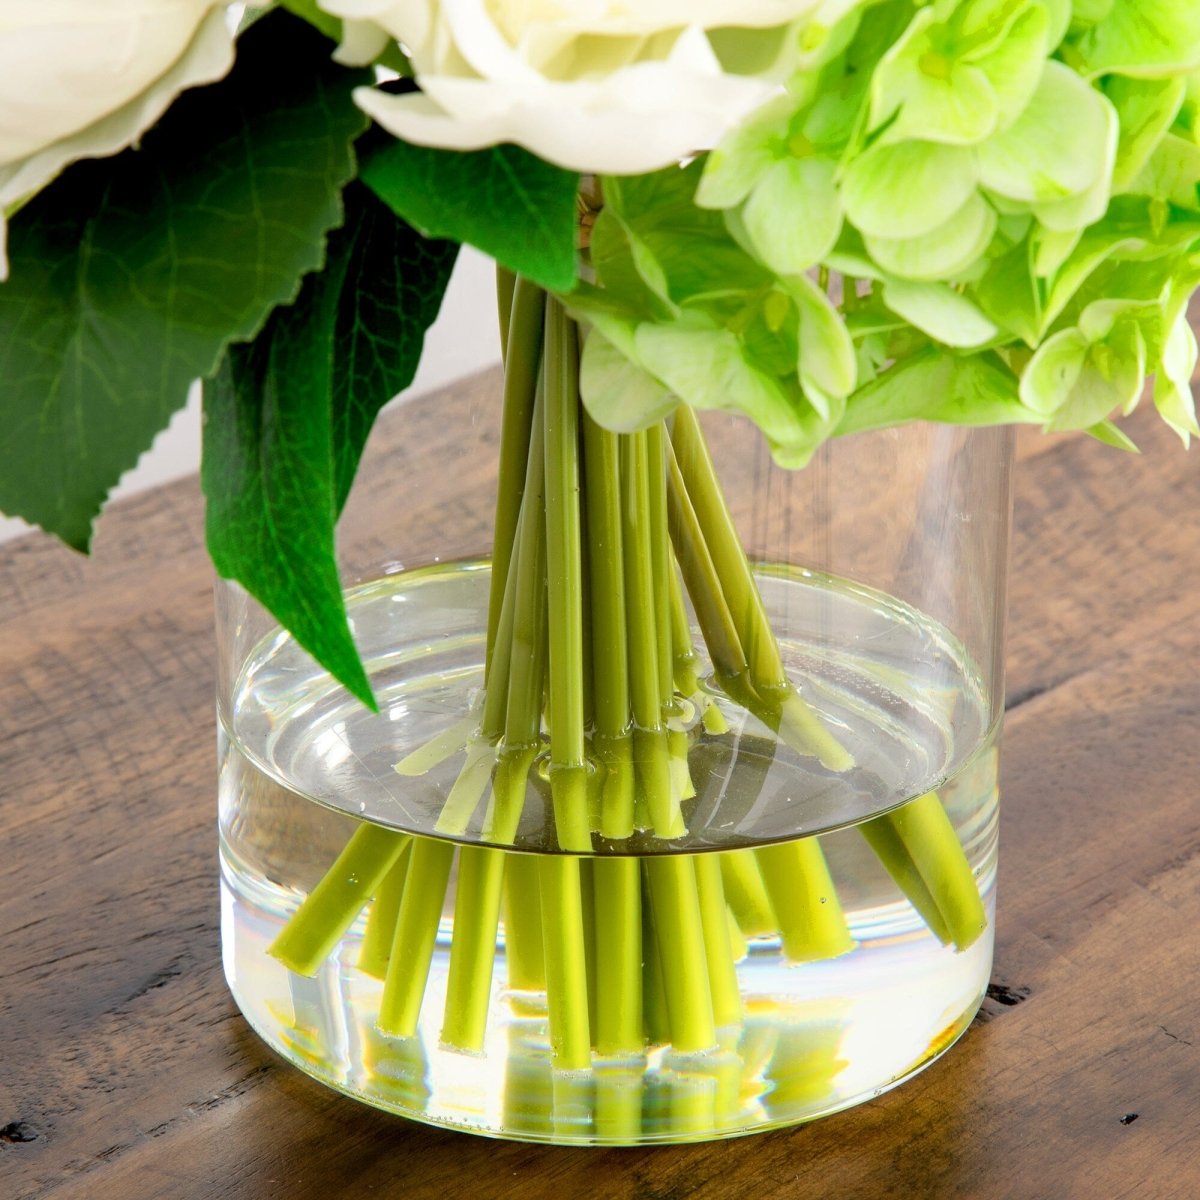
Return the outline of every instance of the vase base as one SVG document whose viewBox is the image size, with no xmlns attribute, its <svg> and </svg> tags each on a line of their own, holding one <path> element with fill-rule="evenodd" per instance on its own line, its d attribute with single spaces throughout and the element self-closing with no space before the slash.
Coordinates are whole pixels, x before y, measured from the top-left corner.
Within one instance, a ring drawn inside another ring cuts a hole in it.
<svg viewBox="0 0 1200 1200">
<path fill-rule="evenodd" d="M 941 1056 L 965 1032 L 981 1002 L 992 958 L 990 935 L 963 953 L 921 946 L 928 934 L 882 938 L 859 982 L 872 990 L 839 1001 L 831 992 L 848 990 L 844 966 L 835 984 L 831 964 L 778 967 L 778 948 L 765 943 L 752 950 L 747 970 L 757 994 L 746 994 L 743 1021 L 719 1031 L 717 1049 L 684 1055 L 661 1046 L 627 1060 L 595 1060 L 588 1071 L 555 1071 L 539 995 L 498 991 L 492 1002 L 485 1053 L 464 1053 L 439 1044 L 437 1022 L 424 1023 L 414 1038 L 387 1038 L 376 1029 L 380 984 L 334 956 L 312 980 L 288 972 L 263 952 L 278 925 L 231 888 L 227 871 L 222 890 L 226 976 L 236 1001 L 256 1033 L 280 1056 L 318 1081 L 364 1104 L 425 1124 L 499 1139 L 562 1145 L 624 1146 L 670 1144 L 739 1137 L 805 1123 L 868 1101 L 907 1080 Z M 920 961 L 924 972 L 931 953 L 944 955 L 937 1003 L 915 995 L 904 960 Z M 440 945 L 429 981 L 436 991 L 445 974 L 447 956 Z"/>
</svg>

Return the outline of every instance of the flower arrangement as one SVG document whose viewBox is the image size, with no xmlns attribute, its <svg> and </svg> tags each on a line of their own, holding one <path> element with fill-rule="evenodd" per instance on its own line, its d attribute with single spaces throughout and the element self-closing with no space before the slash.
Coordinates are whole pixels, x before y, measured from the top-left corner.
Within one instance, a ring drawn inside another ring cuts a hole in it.
<svg viewBox="0 0 1200 1200">
<path fill-rule="evenodd" d="M 553 1066 L 575 1072 L 666 1044 L 676 1054 L 710 1053 L 743 1017 L 737 965 L 749 939 L 774 938 L 790 962 L 833 960 L 854 946 L 818 839 L 710 855 L 620 853 L 635 838 L 668 849 L 688 828 L 693 748 L 724 735 L 733 710 L 783 750 L 836 776 L 855 758 L 785 663 L 696 414 L 718 408 L 750 419 L 781 466 L 800 470 L 827 440 L 916 421 L 1076 430 L 1131 450 L 1115 418 L 1137 406 L 1152 375 L 1154 404 L 1186 444 L 1199 431 L 1190 386 L 1198 355 L 1186 308 L 1200 280 L 1200 14 L 1161 0 L 664 0 L 632 6 L 600 0 L 288 0 L 260 11 L 204 0 L 127 0 L 104 6 L 19 3 L 0 29 L 0 218 L 2 414 L 0 505 L 84 550 L 106 494 L 203 378 L 208 543 L 217 570 L 249 591 L 331 675 L 369 707 L 377 701 L 350 631 L 334 554 L 336 525 L 377 412 L 410 384 L 461 243 L 496 259 L 506 369 L 483 681 L 464 720 L 396 762 L 405 778 L 457 762 L 433 838 L 365 822 L 278 932 L 270 952 L 298 978 L 316 974 L 362 918 L 360 971 L 383 981 L 375 1025 L 383 1038 L 415 1037 L 452 869 L 458 874 L 442 1041 L 478 1053 L 486 1035 L 502 906 L 512 987 L 543 996 Z M 988 923 L 971 868 L 938 796 L 931 791 L 860 826 L 868 844 L 933 938 L 965 952 Z M 549 793 L 551 855 L 511 854 L 531 788 Z"/>
</svg>

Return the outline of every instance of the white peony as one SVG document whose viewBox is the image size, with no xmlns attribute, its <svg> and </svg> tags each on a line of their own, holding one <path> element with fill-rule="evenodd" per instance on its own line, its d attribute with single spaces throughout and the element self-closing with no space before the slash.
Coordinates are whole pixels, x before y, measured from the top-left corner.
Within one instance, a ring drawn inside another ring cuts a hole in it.
<svg viewBox="0 0 1200 1200">
<path fill-rule="evenodd" d="M 5 278 L 4 219 L 6 211 L 44 186 L 73 160 L 117 153 L 154 124 L 182 89 L 221 78 L 233 62 L 233 37 L 223 0 L 4 0 L 0 5 L 0 279 Z"/>
<path fill-rule="evenodd" d="M 453 149 L 474 149 L 511 141 L 566 169 L 629 175 L 653 170 L 715 145 L 724 134 L 775 92 L 774 80 L 728 71 L 719 60 L 707 31 L 730 28 L 774 30 L 817 10 L 822 0 L 320 0 L 321 7 L 345 20 L 346 35 L 339 54 L 344 61 L 370 62 L 392 38 L 409 54 L 421 92 L 398 96 L 365 87 L 356 96 L 361 107 L 387 130 L 413 143 Z"/>
</svg>

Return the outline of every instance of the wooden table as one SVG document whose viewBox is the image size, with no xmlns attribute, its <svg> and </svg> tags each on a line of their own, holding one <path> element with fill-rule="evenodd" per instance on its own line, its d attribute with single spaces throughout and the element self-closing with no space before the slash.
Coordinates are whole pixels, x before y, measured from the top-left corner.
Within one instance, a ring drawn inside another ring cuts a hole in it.
<svg viewBox="0 0 1200 1200">
<path fill-rule="evenodd" d="M 226 992 L 219 966 L 213 752 L 211 603 L 198 488 L 188 480 L 122 503 L 102 522 L 95 560 L 84 561 L 37 534 L 0 549 L 0 1197 L 105 1200 L 458 1196 L 501 1200 L 868 1197 L 1159 1198 L 1200 1194 L 1200 466 L 1145 412 L 1132 425 L 1147 454 L 1136 460 L 1080 439 L 1023 438 L 1014 561 L 999 943 L 993 990 L 977 1023 L 952 1054 L 900 1090 L 834 1119 L 741 1142 L 649 1150 L 560 1150 L 466 1138 L 386 1117 L 334 1095 L 276 1059 L 247 1028 Z"/>
</svg>

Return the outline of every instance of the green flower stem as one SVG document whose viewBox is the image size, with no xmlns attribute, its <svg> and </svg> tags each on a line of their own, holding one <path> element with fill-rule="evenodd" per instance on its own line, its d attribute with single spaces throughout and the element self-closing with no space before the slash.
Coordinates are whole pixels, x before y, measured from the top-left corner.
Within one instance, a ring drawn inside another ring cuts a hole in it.
<svg viewBox="0 0 1200 1200">
<path fill-rule="evenodd" d="M 507 720 L 507 708 L 518 590 L 522 573 L 519 567 L 519 545 L 514 548 L 503 596 L 500 615 L 497 626 L 495 646 L 485 672 L 483 709 L 478 733 L 486 740 L 496 741 L 503 735 Z M 520 526 L 518 526 L 518 543 L 520 538 Z"/>
<path fill-rule="evenodd" d="M 517 279 L 514 273 L 497 263 L 496 268 L 496 292 L 502 359 L 507 364 L 508 341 L 511 324 L 511 316 Z"/>
<path fill-rule="evenodd" d="M 645 434 L 646 441 L 648 493 L 647 519 L 650 543 L 655 605 L 655 620 L 660 699 L 664 707 L 664 721 L 673 709 L 674 701 L 673 647 L 671 637 L 670 581 L 672 564 L 667 511 L 665 442 L 663 426 L 659 423 L 649 428 Z"/>
<path fill-rule="evenodd" d="M 789 680 L 762 599 L 723 494 L 696 413 L 687 404 L 677 408 L 671 437 L 680 481 L 692 504 L 696 529 L 706 545 L 713 564 L 713 579 L 722 592 L 749 669 L 751 691 L 744 698 L 737 690 L 738 674 L 733 676 L 735 690 L 731 694 L 800 753 L 814 755 L 828 769 L 841 772 L 853 768 L 853 758 L 806 705 Z"/>
<path fill-rule="evenodd" d="M 747 938 L 769 936 L 778 932 L 779 925 L 770 901 L 754 851 L 748 849 L 724 852 L 719 855 L 722 878 L 726 899 L 741 931 Z"/>
<path fill-rule="evenodd" d="M 594 873 L 594 859 L 585 856 L 579 860 L 580 894 L 587 992 L 589 1029 L 593 1035 L 597 1027 L 598 983 L 597 966 L 597 932 Z"/>
<path fill-rule="evenodd" d="M 629 1143 L 638 1139 L 643 1129 L 643 1103 L 644 1069 L 602 1067 L 595 1070 L 595 1131 L 597 1141 L 611 1143 Z"/>
<path fill-rule="evenodd" d="M 536 859 L 530 854 L 509 853 L 504 876 L 505 945 L 509 987 L 516 991 L 542 991 L 546 985 L 545 965 L 542 941 L 539 875 Z"/>
<path fill-rule="evenodd" d="M 631 836 L 634 830 L 634 783 L 630 720 L 629 674 L 621 503 L 620 442 L 618 436 L 600 427 L 584 413 L 582 420 L 585 461 L 593 646 L 594 750 L 603 774 L 600 831 L 604 837 L 620 840 Z"/>
<path fill-rule="evenodd" d="M 376 979 L 384 980 L 408 868 L 408 851 L 411 846 L 411 838 L 397 861 L 384 877 L 368 911 L 367 920 L 358 962 L 359 969 Z"/>
<path fill-rule="evenodd" d="M 442 1039 L 446 1044 L 468 1051 L 482 1050 L 490 1001 L 506 853 L 497 849 L 463 846 L 459 853 L 454 932 L 451 946 Z"/>
<path fill-rule="evenodd" d="M 642 994 L 643 1018 L 646 1041 L 653 1045 L 666 1045 L 671 1041 L 671 1028 L 667 1005 L 665 979 L 660 937 L 648 893 L 644 892 L 642 906 L 642 939 L 643 949 Z M 645 875 L 639 866 L 639 876 Z"/>
<path fill-rule="evenodd" d="M 644 865 L 663 971 L 663 978 L 672 1044 L 676 1051 L 687 1053 L 711 1049 L 717 1041 L 693 855 L 659 855 L 647 859 Z"/>
<path fill-rule="evenodd" d="M 602 982 L 602 994 L 596 1016 L 595 1035 L 597 1052 L 603 1057 L 617 1057 L 640 1053 L 643 1045 L 642 984 L 642 903 L 639 865 L 635 858 L 597 858 L 593 866 L 595 907 L 601 918 L 596 923 L 596 979 Z"/>
<path fill-rule="evenodd" d="M 538 863 L 541 906 L 541 915 L 551 1049 L 555 1067 L 570 1070 L 584 1070 L 591 1065 L 591 1038 L 588 1017 L 588 998 L 579 859 L 562 855 L 544 855 Z"/>
<path fill-rule="evenodd" d="M 545 315 L 544 397 L 546 520 L 550 660 L 549 689 L 551 763 L 550 779 L 559 844 L 563 849 L 583 852 L 592 849 L 587 810 L 587 764 L 585 743 L 582 538 L 580 507 L 578 356 L 574 327 L 559 302 L 551 300 Z"/>
<path fill-rule="evenodd" d="M 681 694 L 688 697 L 694 696 L 701 688 L 698 676 L 699 662 L 691 636 L 690 624 L 679 578 L 677 565 L 672 555 L 672 562 L 667 574 L 673 668 L 673 681 L 675 689 Z M 664 485 L 668 473 L 664 469 Z"/>
<path fill-rule="evenodd" d="M 777 921 L 785 955 L 793 962 L 818 961 L 837 957 L 851 950 L 855 944 L 851 936 L 818 839 L 814 837 L 754 851 Z"/>
<path fill-rule="evenodd" d="M 290 970 L 303 976 L 313 976 L 381 885 L 410 842 L 409 836 L 368 822 L 360 824 L 334 863 L 308 895 L 269 948 L 268 952 Z"/>
<path fill-rule="evenodd" d="M 461 836 L 465 833 L 489 783 L 496 758 L 494 748 L 485 742 L 475 742 L 468 747 L 466 761 L 452 787 L 435 825 L 436 831 L 451 836 Z"/>
<path fill-rule="evenodd" d="M 499 466 L 489 602 L 487 662 L 491 658 L 513 550 L 531 450 L 536 385 L 540 369 L 542 329 L 546 294 L 526 280 L 518 279 L 515 286 L 508 332 Z"/>
<path fill-rule="evenodd" d="M 728 915 L 721 875 L 721 869 L 716 854 L 699 854 L 693 858 L 703 934 L 714 1023 L 720 1028 L 736 1025 L 741 1019 L 742 1007 L 736 969 L 734 949 L 730 939 Z"/>
<path fill-rule="evenodd" d="M 377 1022 L 382 1033 L 408 1038 L 415 1035 L 442 912 L 454 851 L 451 844 L 429 839 L 416 839 L 413 845 Z"/>
<path fill-rule="evenodd" d="M 666 731 L 662 723 L 663 698 L 659 686 L 659 655 L 652 541 L 648 527 L 649 495 L 647 438 L 644 432 L 625 436 L 621 444 L 621 468 L 623 499 L 623 523 L 631 704 L 634 723 L 634 755 L 637 778 L 651 824 L 657 837 L 671 839 L 682 835 L 685 829 L 678 802 L 673 790 Z"/>
<path fill-rule="evenodd" d="M 899 837 L 893 823 L 881 817 L 867 822 L 859 826 L 860 831 L 889 874 L 935 937 L 944 945 L 951 945 L 954 940 L 935 899 L 927 887 L 906 847 Z"/>
<path fill-rule="evenodd" d="M 973 873 L 951 822 L 937 794 L 930 792 L 875 820 L 891 828 L 936 903 L 953 944 L 961 951 L 971 947 L 986 927 L 987 918 Z M 884 865 L 892 869 L 885 858 Z"/>
<path fill-rule="evenodd" d="M 670 533 L 680 568 L 718 678 L 726 692 L 741 703 L 752 696 L 748 666 L 736 625 L 725 598 L 717 568 L 708 547 L 674 450 L 670 445 L 668 453 L 668 509 Z"/>
<path fill-rule="evenodd" d="M 732 909 L 727 904 L 726 911 L 726 921 L 729 932 L 731 958 L 736 963 L 745 958 L 749 950 L 748 941 L 741 928 Z"/>
<path fill-rule="evenodd" d="M 421 777 L 461 750 L 469 743 L 478 725 L 478 712 L 473 708 L 471 713 L 422 745 L 395 765 L 395 772 L 406 777 Z"/>
</svg>

